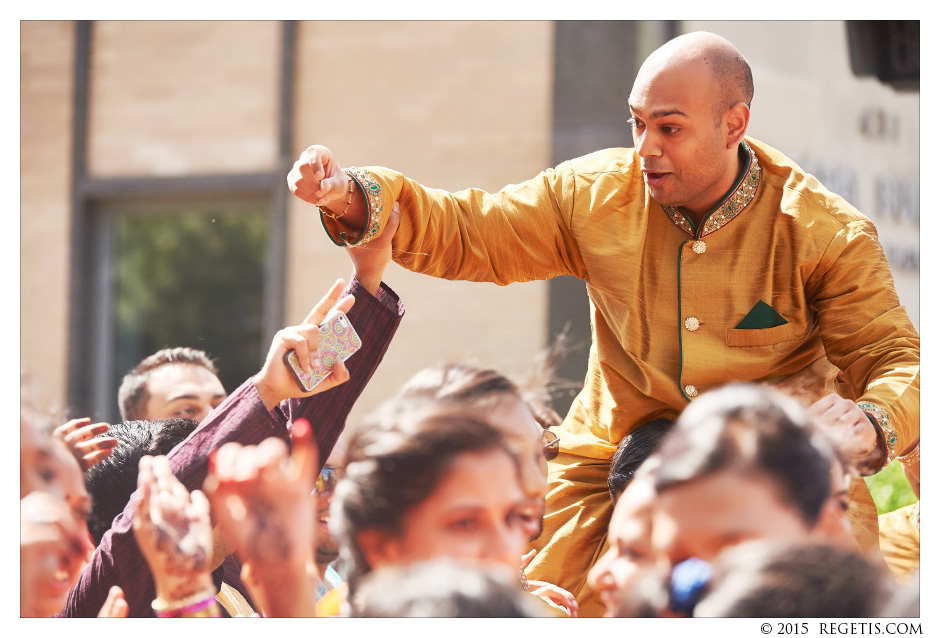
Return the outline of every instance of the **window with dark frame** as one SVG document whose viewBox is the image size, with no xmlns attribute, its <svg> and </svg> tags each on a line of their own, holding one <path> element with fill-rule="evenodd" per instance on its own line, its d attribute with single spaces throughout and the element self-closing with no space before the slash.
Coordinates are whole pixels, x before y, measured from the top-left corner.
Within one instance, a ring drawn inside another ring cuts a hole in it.
<svg viewBox="0 0 940 638">
<path fill-rule="evenodd" d="M 118 386 L 125 373 L 145 357 L 165 347 L 187 346 L 205 351 L 218 362 L 221 382 L 229 392 L 260 368 L 266 348 L 262 341 L 267 253 L 270 228 L 269 203 L 262 198 L 228 201 L 214 199 L 157 203 L 124 201 L 95 207 L 99 247 L 94 256 L 97 281 L 93 314 L 95 350 L 102 358 L 94 364 L 94 410 L 96 418 L 119 419 L 116 399 Z"/>
</svg>

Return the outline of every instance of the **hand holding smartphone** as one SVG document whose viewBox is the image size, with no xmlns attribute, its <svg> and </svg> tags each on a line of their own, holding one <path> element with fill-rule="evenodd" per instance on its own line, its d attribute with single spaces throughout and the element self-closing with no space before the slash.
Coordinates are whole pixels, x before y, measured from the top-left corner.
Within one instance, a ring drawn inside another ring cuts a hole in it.
<svg viewBox="0 0 940 638">
<path fill-rule="evenodd" d="M 360 348 L 362 344 L 360 338 L 345 313 L 338 311 L 331 311 L 319 327 L 320 335 L 319 353 L 320 365 L 316 367 L 309 373 L 304 371 L 301 367 L 296 352 L 291 349 L 284 357 L 285 363 L 292 372 L 294 378 L 302 390 L 309 393 L 320 383 L 333 372 L 336 361 L 345 361 Z"/>
</svg>

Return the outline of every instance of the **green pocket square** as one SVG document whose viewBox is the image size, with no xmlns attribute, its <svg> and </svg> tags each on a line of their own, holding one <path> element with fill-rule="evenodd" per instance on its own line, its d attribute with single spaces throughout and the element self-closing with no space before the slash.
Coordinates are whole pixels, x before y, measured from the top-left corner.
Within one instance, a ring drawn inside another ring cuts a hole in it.
<svg viewBox="0 0 940 638">
<path fill-rule="evenodd" d="M 758 301 L 742 320 L 735 327 L 735 329 L 765 329 L 787 324 L 788 322 L 775 310 L 769 305 L 762 301 Z"/>
</svg>

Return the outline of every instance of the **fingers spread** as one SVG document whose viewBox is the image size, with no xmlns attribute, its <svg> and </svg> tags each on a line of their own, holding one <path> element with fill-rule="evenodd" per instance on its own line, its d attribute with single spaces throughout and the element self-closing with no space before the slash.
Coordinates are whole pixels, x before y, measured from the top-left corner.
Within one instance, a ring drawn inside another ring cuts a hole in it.
<svg viewBox="0 0 940 638">
<path fill-rule="evenodd" d="M 108 431 L 110 427 L 110 424 L 103 422 L 89 425 L 84 425 L 71 431 L 65 438 L 65 442 L 70 445 L 74 445 L 92 438 Z"/>
<path fill-rule="evenodd" d="M 113 448 L 106 449 L 84 454 L 80 462 L 83 470 L 85 470 L 96 465 L 101 462 L 112 454 Z"/>
<path fill-rule="evenodd" d="M 53 430 L 53 435 L 63 438 L 64 437 L 76 429 L 90 422 L 90 418 L 86 417 L 82 418 L 71 420 L 64 424 L 59 426 Z"/>
<path fill-rule="evenodd" d="M 119 444 L 118 439 L 114 437 L 97 437 L 77 443 L 75 447 L 79 452 L 86 455 L 97 451 L 111 451 Z"/>
</svg>

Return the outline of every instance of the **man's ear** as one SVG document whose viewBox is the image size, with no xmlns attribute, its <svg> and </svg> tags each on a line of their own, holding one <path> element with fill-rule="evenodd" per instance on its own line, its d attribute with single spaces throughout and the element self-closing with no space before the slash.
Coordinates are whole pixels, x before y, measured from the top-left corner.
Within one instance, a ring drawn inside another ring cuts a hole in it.
<svg viewBox="0 0 940 638">
<path fill-rule="evenodd" d="M 357 540 L 367 563 L 373 570 L 383 565 L 392 564 L 396 562 L 400 555 L 400 548 L 397 539 L 388 536 L 386 532 L 375 529 L 367 529 L 357 534 Z"/>
<path fill-rule="evenodd" d="M 741 101 L 733 106 L 726 112 L 725 117 L 727 128 L 727 133 L 726 148 L 731 149 L 736 148 L 743 139 L 749 123 L 750 111 L 748 106 Z"/>
</svg>

